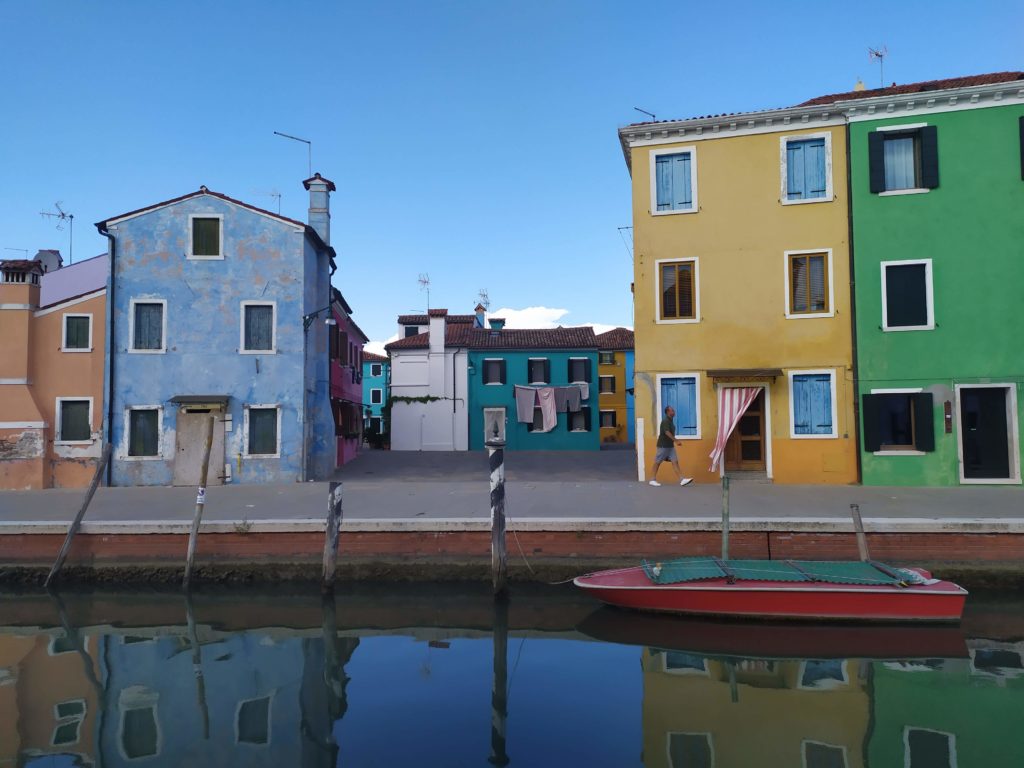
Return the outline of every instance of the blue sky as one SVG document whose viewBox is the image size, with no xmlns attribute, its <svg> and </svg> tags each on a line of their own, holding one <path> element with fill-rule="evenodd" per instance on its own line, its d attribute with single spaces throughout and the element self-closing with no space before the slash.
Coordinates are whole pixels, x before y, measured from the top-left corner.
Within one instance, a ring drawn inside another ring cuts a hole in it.
<svg viewBox="0 0 1024 768">
<path fill-rule="evenodd" d="M 306 219 L 306 147 L 272 135 L 277 130 L 313 140 L 313 166 L 339 186 L 332 200 L 332 243 L 339 252 L 338 284 L 372 340 L 393 334 L 396 314 L 427 308 L 416 277 L 430 274 L 430 305 L 470 313 L 481 287 L 489 291 L 493 309 L 519 310 L 518 322 L 632 325 L 631 260 L 618 228 L 631 225 L 629 180 L 616 137 L 618 126 L 643 119 L 635 105 L 667 118 L 791 105 L 820 94 L 849 90 L 858 78 L 877 86 L 878 66 L 868 62 L 867 46 L 888 45 L 885 81 L 905 82 L 1024 68 L 1024 2 L 688 3 L 537 0 L 526 2 L 72 2 L 0 0 L 0 224 L 0 249 L 68 248 L 68 234 L 38 214 L 60 201 L 75 217 L 75 259 L 96 255 L 106 248 L 93 222 L 195 190 L 201 185 L 275 211 L 279 191 L 282 215 Z M 20 258 L 20 250 L 0 250 L 0 257 Z"/>
</svg>

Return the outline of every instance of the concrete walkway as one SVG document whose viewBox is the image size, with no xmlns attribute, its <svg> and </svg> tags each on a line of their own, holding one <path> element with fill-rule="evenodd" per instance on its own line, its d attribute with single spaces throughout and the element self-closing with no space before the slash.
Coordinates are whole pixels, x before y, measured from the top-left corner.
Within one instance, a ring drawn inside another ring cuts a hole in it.
<svg viewBox="0 0 1024 768">
<path fill-rule="evenodd" d="M 594 453 L 544 452 L 506 453 L 508 527 L 521 530 L 640 530 L 714 528 L 721 516 L 721 491 L 719 485 L 652 486 L 635 482 L 635 456 L 626 450 Z M 870 530 L 969 530 L 979 532 L 1024 531 L 1024 493 L 1015 487 L 891 488 L 852 486 L 778 486 L 742 477 L 732 483 L 731 514 L 736 530 L 762 530 L 781 526 L 790 530 L 850 530 L 849 504 L 858 503 Z M 471 530 L 488 526 L 489 492 L 486 458 L 483 453 L 415 453 L 370 451 L 336 473 L 344 485 L 344 528 L 367 530 Z M 326 483 L 253 486 L 235 485 L 208 489 L 204 530 L 291 531 L 322 528 L 327 498 Z M 94 532 L 178 532 L 191 522 L 196 495 L 193 488 L 100 488 L 90 507 L 83 530 Z M 83 489 L 0 493 L 0 532 L 62 532 L 80 505 Z"/>
</svg>

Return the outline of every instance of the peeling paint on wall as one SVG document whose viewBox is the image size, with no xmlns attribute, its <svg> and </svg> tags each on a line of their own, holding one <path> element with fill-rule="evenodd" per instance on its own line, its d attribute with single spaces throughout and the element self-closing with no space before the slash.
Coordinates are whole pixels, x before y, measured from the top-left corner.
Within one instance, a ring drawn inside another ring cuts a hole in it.
<svg viewBox="0 0 1024 768">
<path fill-rule="evenodd" d="M 26 429 L 26 430 L 5 435 L 0 435 L 0 461 L 14 461 L 39 458 L 43 456 L 45 445 L 42 429 Z"/>
</svg>

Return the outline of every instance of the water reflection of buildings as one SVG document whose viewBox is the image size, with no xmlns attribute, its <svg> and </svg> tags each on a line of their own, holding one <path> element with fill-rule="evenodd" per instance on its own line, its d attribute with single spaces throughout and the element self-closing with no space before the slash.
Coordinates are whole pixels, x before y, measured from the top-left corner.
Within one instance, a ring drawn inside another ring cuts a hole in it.
<svg viewBox="0 0 1024 768">
<path fill-rule="evenodd" d="M 84 660 L 60 630 L 29 636 L 0 634 L 0 766 L 187 766 L 334 766 L 338 752 L 332 736 L 334 721 L 343 710 L 344 681 L 332 688 L 325 679 L 324 642 L 317 632 L 252 631 L 228 634 L 200 628 L 202 686 L 193 664 L 193 650 L 186 633 L 179 630 L 132 630 L 138 634 L 108 632 L 85 633 L 84 646 L 100 684 L 100 691 L 89 681 Z M 338 641 L 349 646 L 334 654 L 345 662 L 358 641 Z"/>
</svg>

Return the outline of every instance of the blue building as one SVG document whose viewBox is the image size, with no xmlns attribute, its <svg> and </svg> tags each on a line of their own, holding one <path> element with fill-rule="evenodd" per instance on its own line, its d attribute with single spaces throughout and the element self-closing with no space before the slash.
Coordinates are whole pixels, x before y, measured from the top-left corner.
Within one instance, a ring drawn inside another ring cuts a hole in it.
<svg viewBox="0 0 1024 768">
<path fill-rule="evenodd" d="M 365 420 L 364 428 L 372 431 L 379 435 L 385 435 L 388 431 L 388 426 L 385 422 L 383 411 L 389 396 L 390 368 L 388 357 L 363 351 L 362 383 L 363 389 L 362 401 L 364 405 Z"/>
<path fill-rule="evenodd" d="M 591 328 L 505 329 L 503 320 L 492 318 L 488 329 L 469 325 L 460 327 L 460 344 L 467 349 L 468 359 L 469 429 L 469 449 L 478 450 L 485 448 L 485 438 L 497 431 L 510 450 L 600 450 L 600 440 L 596 402 L 597 341 Z M 557 412 L 553 425 L 544 423 L 543 409 L 536 403 L 524 420 L 519 419 L 515 391 L 516 385 L 536 389 L 565 389 L 572 386 L 581 390 L 580 410 Z"/>
<path fill-rule="evenodd" d="M 106 396 L 105 435 L 114 448 L 107 481 L 112 485 L 196 485 L 199 481 L 208 418 L 216 417 L 207 484 L 279 482 L 326 478 L 335 466 L 334 421 L 329 398 L 328 347 L 330 312 L 330 279 L 336 267 L 330 241 L 329 196 L 335 185 L 317 174 L 303 183 L 310 194 L 309 224 L 277 215 L 201 187 L 198 191 L 104 220 L 96 226 L 109 239 L 110 277 L 107 307 Z"/>
</svg>

